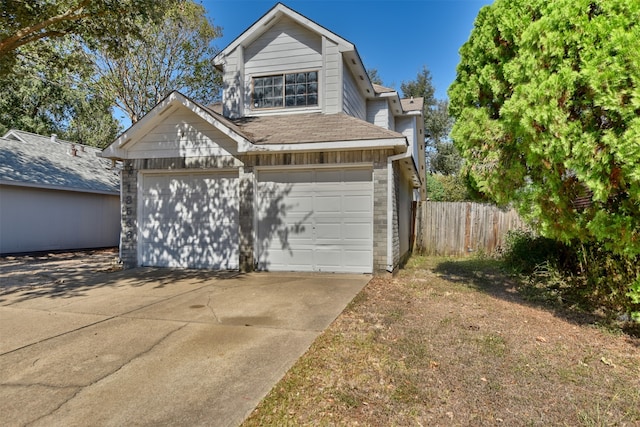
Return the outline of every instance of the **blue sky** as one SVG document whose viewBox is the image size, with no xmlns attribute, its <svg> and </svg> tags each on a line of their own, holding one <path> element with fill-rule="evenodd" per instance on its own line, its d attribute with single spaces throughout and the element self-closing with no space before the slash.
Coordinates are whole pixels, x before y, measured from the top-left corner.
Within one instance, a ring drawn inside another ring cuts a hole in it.
<svg viewBox="0 0 640 427">
<path fill-rule="evenodd" d="M 385 85 L 399 89 L 402 82 L 413 80 L 425 64 L 431 72 L 437 98 L 445 98 L 447 89 L 455 78 L 455 70 L 459 61 L 458 50 L 468 38 L 475 18 L 482 6 L 491 4 L 493 0 L 285 0 L 284 4 L 356 45 L 359 53 L 366 67 L 377 69 Z M 217 40 L 216 45 L 220 50 L 225 47 L 278 2 L 274 0 L 201 0 L 216 25 L 223 28 L 223 37 Z"/>
</svg>

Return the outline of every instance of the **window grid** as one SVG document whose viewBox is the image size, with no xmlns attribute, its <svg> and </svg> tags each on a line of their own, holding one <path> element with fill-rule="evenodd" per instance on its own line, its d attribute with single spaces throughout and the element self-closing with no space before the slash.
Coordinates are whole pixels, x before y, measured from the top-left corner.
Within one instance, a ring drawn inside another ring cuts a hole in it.
<svg viewBox="0 0 640 427">
<path fill-rule="evenodd" d="M 288 108 L 318 105 L 318 71 L 305 72 L 291 73 L 253 78 L 253 102 L 254 108 Z"/>
</svg>

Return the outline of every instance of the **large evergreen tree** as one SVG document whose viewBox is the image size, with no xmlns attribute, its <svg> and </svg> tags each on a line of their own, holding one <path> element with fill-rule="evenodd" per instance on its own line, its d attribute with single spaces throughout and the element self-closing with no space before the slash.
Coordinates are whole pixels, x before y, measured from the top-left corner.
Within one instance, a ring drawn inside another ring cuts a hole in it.
<svg viewBox="0 0 640 427">
<path fill-rule="evenodd" d="M 470 38 L 462 48 L 456 80 L 449 90 L 451 112 L 456 119 L 452 135 L 469 166 L 469 173 L 481 191 L 500 203 L 515 202 L 523 214 L 536 222 L 543 234 L 565 241 L 594 242 L 609 250 L 628 256 L 640 255 L 640 44 L 640 2 L 625 0 L 498 0 L 480 11 Z M 591 203 L 575 203 L 588 198 Z"/>
</svg>

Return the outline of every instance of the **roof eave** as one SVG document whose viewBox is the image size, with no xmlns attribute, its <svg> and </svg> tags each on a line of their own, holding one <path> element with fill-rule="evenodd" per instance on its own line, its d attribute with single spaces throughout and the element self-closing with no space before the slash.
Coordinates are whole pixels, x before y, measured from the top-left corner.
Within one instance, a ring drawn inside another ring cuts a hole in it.
<svg viewBox="0 0 640 427">
<path fill-rule="evenodd" d="M 275 152 L 306 152 L 331 151 L 361 150 L 364 149 L 394 149 L 395 152 L 400 153 L 405 152 L 408 146 L 407 140 L 403 137 L 397 138 L 374 139 L 360 140 L 338 141 L 280 144 L 248 144 L 239 146 L 239 152 L 249 154 L 257 154 Z"/>
</svg>

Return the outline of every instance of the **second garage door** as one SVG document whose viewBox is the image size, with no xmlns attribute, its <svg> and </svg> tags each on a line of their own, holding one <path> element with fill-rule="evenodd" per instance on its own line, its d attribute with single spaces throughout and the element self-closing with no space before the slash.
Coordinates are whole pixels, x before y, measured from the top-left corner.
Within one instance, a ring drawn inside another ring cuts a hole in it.
<svg viewBox="0 0 640 427">
<path fill-rule="evenodd" d="M 138 216 L 139 220 L 139 264 L 147 266 L 223 269 L 237 269 L 239 264 L 238 249 L 238 173 L 234 171 L 210 173 L 161 174 L 147 173 L 140 176 L 142 181 Z"/>
<path fill-rule="evenodd" d="M 258 173 L 256 256 L 259 268 L 274 271 L 315 271 L 371 273 L 373 268 L 373 190 L 371 169 L 311 169 L 307 170 L 263 170 Z"/>
</svg>

